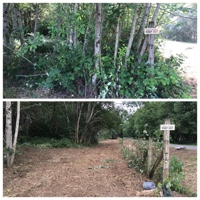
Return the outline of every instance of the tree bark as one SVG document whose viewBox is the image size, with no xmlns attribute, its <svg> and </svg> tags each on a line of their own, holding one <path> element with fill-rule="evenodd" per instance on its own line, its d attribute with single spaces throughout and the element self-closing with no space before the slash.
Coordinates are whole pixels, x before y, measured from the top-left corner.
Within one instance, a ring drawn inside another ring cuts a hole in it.
<svg viewBox="0 0 200 200">
<path fill-rule="evenodd" d="M 14 4 L 13 13 L 14 17 L 13 15 L 13 29 L 15 34 L 20 40 L 21 47 L 23 48 L 25 42 L 24 41 L 24 32 L 22 26 L 21 14 L 18 7 L 18 4 Z M 19 34 L 19 38 L 18 36 Z"/>
<path fill-rule="evenodd" d="M 91 9 L 89 18 L 88 23 L 86 30 L 84 40 L 83 49 L 84 55 L 85 53 L 88 41 L 87 37 L 89 33 L 89 29 L 92 16 L 93 10 L 93 5 L 92 3 L 92 8 Z"/>
<path fill-rule="evenodd" d="M 150 64 L 150 68 L 154 68 L 154 34 L 149 34 L 148 37 L 148 61 L 146 61 Z M 154 21 L 150 22 L 149 23 L 149 28 L 154 28 Z M 150 78 L 152 78 L 152 75 L 150 75 Z"/>
<path fill-rule="evenodd" d="M 141 63 L 145 50 L 146 52 L 147 44 L 147 38 L 148 38 L 146 34 L 141 50 L 140 53 L 140 57 L 138 61 L 138 63 Z M 154 12 L 154 14 L 151 21 L 154 21 L 155 23 L 160 7 L 160 3 L 157 3 L 157 6 Z"/>
<path fill-rule="evenodd" d="M 116 62 L 118 50 L 119 41 L 120 31 L 120 17 L 119 17 L 117 22 L 116 33 L 115 45 L 114 56 L 114 65 L 116 68 Z"/>
<path fill-rule="evenodd" d="M 138 10 L 138 7 L 136 7 L 135 10 L 134 15 L 132 20 L 131 33 L 130 35 L 128 44 L 126 53 L 125 58 L 125 65 L 123 66 L 127 67 L 127 59 L 130 55 L 130 52 L 134 38 L 135 34 L 136 24 L 138 17 L 138 12 L 137 14 Z"/>
<path fill-rule="evenodd" d="M 75 125 L 75 144 L 78 144 L 79 142 L 79 133 L 80 121 L 82 113 L 82 109 L 84 102 L 75 102 L 76 107 L 76 111 L 77 121 Z"/>
<path fill-rule="evenodd" d="M 148 15 L 151 4 L 150 3 L 146 3 L 145 5 L 144 12 L 141 25 L 139 31 L 137 43 L 136 53 L 138 54 L 139 52 L 142 41 L 143 36 L 144 32 L 145 25 L 147 20 L 147 15 Z"/>
<path fill-rule="evenodd" d="M 74 23 L 73 32 L 73 43 L 74 47 L 76 47 L 77 41 L 77 35 L 76 26 L 76 22 Z M 78 3 L 75 3 L 74 6 L 74 17 L 76 15 L 77 11 L 77 9 Z"/>
<path fill-rule="evenodd" d="M 95 67 L 95 72 L 92 77 L 92 81 L 93 91 L 95 98 L 97 95 L 97 72 L 98 72 L 100 67 L 101 47 L 101 37 L 102 21 L 102 5 L 103 4 L 99 3 L 97 4 L 96 5 L 96 16 L 95 33 L 95 37 L 94 48 L 95 64 L 94 69 Z"/>
<path fill-rule="evenodd" d="M 119 80 L 119 76 L 120 68 L 121 67 L 120 64 L 117 66 L 117 70 L 116 68 L 116 64 L 118 49 L 119 42 L 120 32 L 120 16 L 118 19 L 116 30 L 116 36 L 115 43 L 114 58 L 114 66 L 116 70 L 116 76 L 114 86 L 115 91 L 116 95 L 117 96 L 118 96 L 118 92 L 117 89 Z"/>
<path fill-rule="evenodd" d="M 6 137 L 6 147 L 7 155 L 6 153 L 7 161 L 7 166 L 10 167 L 11 167 L 11 163 L 12 149 L 12 112 L 11 101 L 6 101 L 6 125 L 5 129 Z"/>
<path fill-rule="evenodd" d="M 40 4 L 36 3 L 35 8 L 35 19 L 34 32 L 34 39 L 35 39 L 37 35 L 37 31 L 38 17 L 39 9 L 39 5 Z"/>
<path fill-rule="evenodd" d="M 9 37 L 8 22 L 8 13 L 9 5 L 11 4 L 7 3 L 3 3 L 3 44 L 7 46 L 8 46 L 9 42 Z"/>
<path fill-rule="evenodd" d="M 17 116 L 16 121 L 15 132 L 13 146 L 12 145 L 13 152 L 11 158 L 11 167 L 14 163 L 14 161 L 16 149 L 18 134 L 19 127 L 20 113 L 20 103 L 18 100 L 17 105 Z"/>
</svg>

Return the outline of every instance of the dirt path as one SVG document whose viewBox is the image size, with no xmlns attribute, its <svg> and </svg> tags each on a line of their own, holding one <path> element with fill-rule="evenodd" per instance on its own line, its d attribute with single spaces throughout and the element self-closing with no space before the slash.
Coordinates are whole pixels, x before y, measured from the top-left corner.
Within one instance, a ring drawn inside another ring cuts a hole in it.
<svg viewBox="0 0 200 200">
<path fill-rule="evenodd" d="M 18 155 L 16 159 L 16 163 L 13 170 L 4 169 L 4 196 L 21 197 L 91 197 L 121 197 L 150 196 L 154 195 L 152 191 L 143 191 L 142 186 L 143 181 L 147 181 L 142 175 L 138 173 L 132 168 L 128 168 L 126 162 L 123 158 L 120 149 L 120 145 L 117 140 L 108 140 L 100 142 L 98 146 L 90 148 L 85 148 L 77 149 L 73 148 L 67 149 L 66 148 L 60 149 L 44 149 L 26 148 L 21 151 L 21 155 Z"/>
</svg>

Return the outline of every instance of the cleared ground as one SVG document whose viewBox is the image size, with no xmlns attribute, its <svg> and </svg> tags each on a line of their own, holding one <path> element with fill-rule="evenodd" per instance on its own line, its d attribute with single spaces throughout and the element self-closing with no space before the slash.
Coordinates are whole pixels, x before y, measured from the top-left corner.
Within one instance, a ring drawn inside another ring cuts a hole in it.
<svg viewBox="0 0 200 200">
<path fill-rule="evenodd" d="M 101 142 L 98 146 L 90 148 L 85 148 L 77 149 L 73 148 L 67 149 L 68 148 L 58 149 L 45 149 L 25 148 L 21 151 L 21 155 L 17 156 L 15 165 L 12 170 L 4 169 L 3 185 L 4 191 L 4 196 L 21 197 L 120 197 L 143 196 L 149 196 L 153 195 L 152 191 L 143 191 L 142 187 L 142 183 L 147 180 L 145 177 L 138 173 L 133 168 L 129 168 L 126 162 L 122 157 L 118 140 L 107 140 Z"/>
<path fill-rule="evenodd" d="M 137 172 L 133 168 L 129 168 L 121 153 L 121 144 L 119 144 L 118 140 L 108 140 L 104 141 L 101 141 L 99 145 L 91 148 L 78 148 L 39 149 L 23 147 L 16 158 L 14 168 L 10 170 L 4 167 L 3 176 L 3 195 L 11 197 L 124 197 L 147 196 L 155 196 L 155 191 L 147 191 L 142 189 L 142 183 L 149 180 Z M 176 155 L 185 162 L 184 172 L 186 175 L 185 185 L 189 185 L 192 191 L 196 192 L 197 180 L 197 169 L 196 165 L 197 159 L 196 151 L 192 150 L 186 150 L 182 151 L 172 150 L 171 153 Z"/>
</svg>

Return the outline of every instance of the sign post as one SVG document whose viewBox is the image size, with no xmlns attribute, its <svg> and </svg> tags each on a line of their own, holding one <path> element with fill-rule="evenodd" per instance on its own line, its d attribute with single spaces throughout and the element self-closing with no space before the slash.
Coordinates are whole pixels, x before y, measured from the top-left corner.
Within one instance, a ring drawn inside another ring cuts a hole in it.
<svg viewBox="0 0 200 200">
<path fill-rule="evenodd" d="M 154 34 L 159 34 L 159 30 L 158 28 L 154 28 L 154 21 L 150 21 L 152 22 L 149 22 L 149 27 L 144 30 L 144 34 L 148 34 L 148 63 L 149 63 L 151 68 L 154 68 Z M 151 74 L 149 78 L 152 78 L 152 76 Z"/>
<path fill-rule="evenodd" d="M 168 179 L 169 175 L 169 154 L 170 138 L 170 130 L 175 130 L 175 126 L 174 124 L 170 124 L 170 119 L 165 119 L 165 124 L 160 126 L 160 130 L 164 130 L 164 136 L 163 153 L 163 180 L 164 180 Z"/>
</svg>

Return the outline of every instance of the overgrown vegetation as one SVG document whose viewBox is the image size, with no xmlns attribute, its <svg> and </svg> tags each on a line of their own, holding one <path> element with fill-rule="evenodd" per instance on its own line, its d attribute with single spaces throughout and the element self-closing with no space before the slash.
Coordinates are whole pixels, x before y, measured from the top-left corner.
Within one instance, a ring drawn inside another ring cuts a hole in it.
<svg viewBox="0 0 200 200">
<path fill-rule="evenodd" d="M 123 3 L 117 4 L 102 4 L 60 3 L 56 4 L 20 3 L 3 3 L 4 19 L 4 96 L 5 98 L 18 97 L 14 95 L 15 89 L 10 91 L 11 85 L 15 88 L 19 85 L 27 90 L 33 90 L 36 88 L 47 88 L 53 91 L 59 91 L 66 94 L 66 98 L 175 98 L 190 98 L 191 89 L 184 82 L 179 69 L 183 59 L 180 55 L 166 59 L 164 58 L 159 50 L 161 36 L 155 36 L 155 62 L 152 67 L 149 62 L 147 37 L 144 33 L 144 28 L 148 27 L 148 23 L 152 20 L 156 22 L 155 26 L 163 26 L 170 23 L 171 17 L 168 13 L 174 11 L 179 18 L 184 10 L 184 16 L 189 13 L 193 13 L 195 19 L 195 4 L 152 4 L 148 3 L 144 4 L 127 4 Z M 102 23 L 97 22 L 96 16 L 102 15 Z M 101 33 L 99 36 L 95 30 L 99 29 Z M 180 28 L 184 24 L 180 22 Z M 95 52 L 98 47 L 98 53 Z"/>
<path fill-rule="evenodd" d="M 167 180 L 163 180 L 162 176 L 163 174 L 163 167 L 162 162 L 157 168 L 153 179 L 156 180 L 158 189 L 161 190 L 164 183 L 166 184 L 166 186 L 169 190 L 179 192 L 180 194 L 184 194 L 188 196 L 194 196 L 198 195 L 194 193 L 189 190 L 189 189 L 182 185 L 182 183 L 185 179 L 185 177 L 183 173 L 183 169 L 184 163 L 179 160 L 176 156 L 173 156 L 170 161 L 170 170 L 169 177 Z M 144 140 L 134 141 L 133 139 L 132 148 L 127 148 L 126 146 L 122 146 L 122 153 L 124 157 L 128 162 L 128 167 L 132 167 L 142 174 L 147 175 L 148 177 L 147 168 L 147 142 Z M 156 158 L 152 161 L 152 165 L 153 165 L 158 156 L 159 152 L 161 151 L 161 147 L 159 148 L 155 148 L 156 144 L 153 148 L 153 158 Z M 160 142 L 159 144 L 156 146 L 160 146 Z"/>
</svg>

